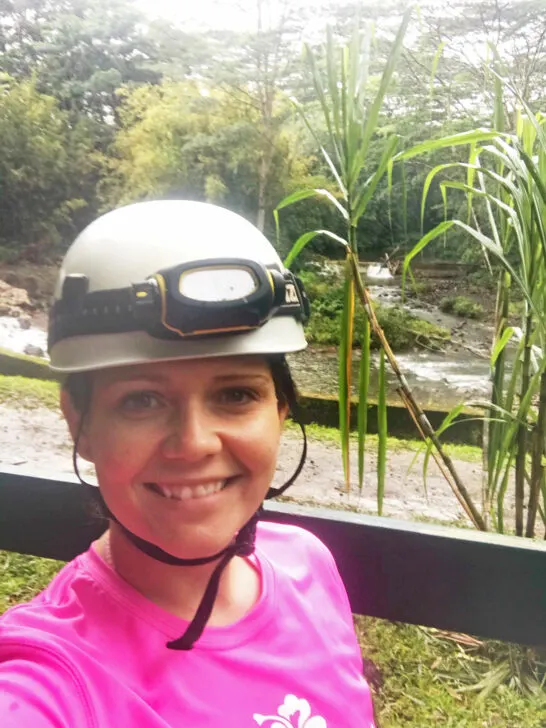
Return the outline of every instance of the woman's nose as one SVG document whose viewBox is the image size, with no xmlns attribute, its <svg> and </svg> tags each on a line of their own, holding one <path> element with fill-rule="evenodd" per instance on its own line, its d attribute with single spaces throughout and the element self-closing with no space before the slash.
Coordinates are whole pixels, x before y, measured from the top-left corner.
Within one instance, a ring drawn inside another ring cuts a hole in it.
<svg viewBox="0 0 546 728">
<path fill-rule="evenodd" d="M 200 403 L 192 403 L 181 406 L 175 410 L 169 424 L 169 430 L 164 440 L 162 449 L 165 457 L 179 459 L 190 462 L 195 462 L 219 452 L 222 447 L 221 439 L 214 419 Z"/>
</svg>

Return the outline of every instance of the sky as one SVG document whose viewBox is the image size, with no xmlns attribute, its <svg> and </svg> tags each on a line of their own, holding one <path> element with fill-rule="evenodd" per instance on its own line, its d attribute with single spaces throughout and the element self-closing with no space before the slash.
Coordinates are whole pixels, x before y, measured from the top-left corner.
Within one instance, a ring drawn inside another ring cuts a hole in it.
<svg viewBox="0 0 546 728">
<path fill-rule="evenodd" d="M 193 3 L 186 0 L 135 0 L 135 4 L 152 17 L 162 17 L 177 22 L 182 22 L 190 30 L 197 29 L 203 26 L 239 30 L 254 24 L 256 0 L 203 0 L 197 0 Z"/>
<path fill-rule="evenodd" d="M 189 32 L 210 29 L 223 29 L 236 30 L 255 29 L 257 22 L 257 5 L 260 0 L 192 0 L 133 0 L 133 2 L 151 18 L 164 18 L 181 25 Z M 293 1 L 297 6 L 308 5 L 312 7 L 317 21 L 304 31 L 306 36 L 315 34 L 322 31 L 328 18 L 328 7 L 346 2 L 348 0 L 262 0 L 264 28 L 277 26 L 275 15 L 275 7 Z M 482 37 L 478 42 L 476 38 L 469 39 L 468 43 L 464 42 L 456 48 L 444 48 L 444 55 L 464 53 L 468 61 L 481 65 L 488 55 L 486 39 Z M 442 15 L 448 15 L 452 12 L 460 12 L 460 8 L 452 9 L 450 0 L 421 0 L 420 6 L 441 9 Z M 406 43 L 411 44 L 418 33 L 418 19 L 406 36 Z M 400 18 L 393 18 L 393 33 L 398 26 Z M 273 17 L 268 19 L 266 15 L 268 9 L 272 9 Z M 476 0 L 465 0 L 470 4 Z M 382 0 L 377 0 L 378 6 Z"/>
<path fill-rule="evenodd" d="M 238 30 L 254 28 L 256 24 L 258 0 L 195 0 L 191 2 L 187 0 L 133 0 L 138 7 L 151 17 L 162 17 L 177 22 L 181 22 L 190 30 L 201 28 L 220 28 Z M 275 10 L 288 2 L 292 2 L 298 7 L 306 5 L 313 9 L 313 13 L 323 24 L 327 16 L 328 8 L 334 5 L 345 4 L 348 0 L 263 0 L 262 7 L 264 26 L 276 26 Z M 441 5 L 449 0 L 421 0 Z M 267 11 L 272 11 L 273 17 L 268 20 Z M 381 0 L 376 0 L 380 6 Z"/>
<path fill-rule="evenodd" d="M 135 4 L 152 17 L 163 17 L 170 20 L 210 27 L 212 25 L 225 28 L 242 28 L 251 26 L 255 23 L 257 0 L 196 0 L 192 2 L 188 0 L 134 0 Z M 317 8 L 318 12 L 320 6 L 325 7 L 332 5 L 342 4 L 345 0 L 297 0 L 298 4 L 307 4 Z M 435 7 L 442 7 L 443 12 L 449 12 L 450 0 L 421 0 L 420 5 L 431 5 Z M 275 0 L 264 0 L 263 8 L 273 7 L 277 4 Z M 377 0 L 377 4 L 381 6 L 381 0 Z"/>
</svg>

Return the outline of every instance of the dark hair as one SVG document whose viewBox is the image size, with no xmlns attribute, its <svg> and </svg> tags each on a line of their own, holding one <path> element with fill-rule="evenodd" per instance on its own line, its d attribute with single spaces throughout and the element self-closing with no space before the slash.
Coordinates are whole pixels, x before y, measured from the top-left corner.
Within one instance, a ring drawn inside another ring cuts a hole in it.
<svg viewBox="0 0 546 728">
<path fill-rule="evenodd" d="M 67 392 L 74 407 L 79 414 L 83 414 L 87 412 L 91 401 L 92 387 L 92 377 L 90 372 L 69 373 L 62 383 L 62 389 Z"/>
<path fill-rule="evenodd" d="M 299 421 L 298 392 L 285 356 L 281 355 L 267 358 L 269 362 L 278 402 L 282 405 L 288 405 L 290 411 L 295 420 Z"/>
<path fill-rule="evenodd" d="M 298 418 L 298 401 L 297 390 L 286 359 L 283 355 L 267 357 L 270 367 L 274 384 L 276 396 L 280 405 L 288 405 L 293 417 Z M 67 392 L 76 411 L 84 416 L 88 413 L 91 401 L 93 384 L 91 372 L 81 372 L 68 375 L 62 384 L 62 388 Z"/>
</svg>

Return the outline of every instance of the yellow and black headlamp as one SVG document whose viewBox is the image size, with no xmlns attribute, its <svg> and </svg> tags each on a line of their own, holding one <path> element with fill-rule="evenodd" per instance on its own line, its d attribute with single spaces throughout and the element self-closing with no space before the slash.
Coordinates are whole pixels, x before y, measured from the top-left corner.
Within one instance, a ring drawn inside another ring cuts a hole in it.
<svg viewBox="0 0 546 728">
<path fill-rule="evenodd" d="M 226 258 L 184 263 L 159 271 L 143 281 L 135 283 L 129 288 L 95 291 L 89 292 L 89 282 L 86 276 L 72 275 L 65 277 L 61 298 L 55 303 L 50 319 L 49 346 L 70 336 L 143 330 L 158 338 L 196 337 L 240 332 L 259 328 L 273 316 L 291 316 L 304 323 L 309 316 L 309 306 L 301 281 L 289 271 L 265 266 L 250 260 Z"/>
</svg>

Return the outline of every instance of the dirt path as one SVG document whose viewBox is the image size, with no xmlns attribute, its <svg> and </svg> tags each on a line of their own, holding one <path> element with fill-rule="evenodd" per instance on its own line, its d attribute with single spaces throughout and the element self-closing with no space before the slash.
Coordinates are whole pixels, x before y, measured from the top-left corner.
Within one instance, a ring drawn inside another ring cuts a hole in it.
<svg viewBox="0 0 546 728">
<path fill-rule="evenodd" d="M 73 479 L 71 444 L 66 427 L 59 413 L 44 408 L 20 409 L 0 404 L 0 468 L 66 479 Z M 430 466 L 427 481 L 427 496 L 424 491 L 422 473 L 422 457 L 418 458 L 412 470 L 407 472 L 415 454 L 408 451 L 389 452 L 384 514 L 392 517 L 412 519 L 425 517 L 445 521 L 454 521 L 465 517 L 449 487 L 433 462 Z M 366 459 L 367 474 L 365 488 L 361 497 L 356 494 L 347 495 L 343 491 L 343 473 L 339 448 L 311 439 L 306 466 L 289 492 L 291 499 L 323 506 L 349 508 L 368 513 L 376 513 L 375 490 L 376 458 L 372 452 Z M 291 431 L 283 437 L 275 483 L 280 486 L 290 476 L 297 466 L 301 452 L 301 438 Z M 478 504 L 480 496 L 481 469 L 479 464 L 457 461 L 456 465 L 461 478 Z M 81 473 L 92 477 L 92 468 L 82 461 Z M 357 473 L 356 456 L 353 456 L 352 473 Z"/>
</svg>

